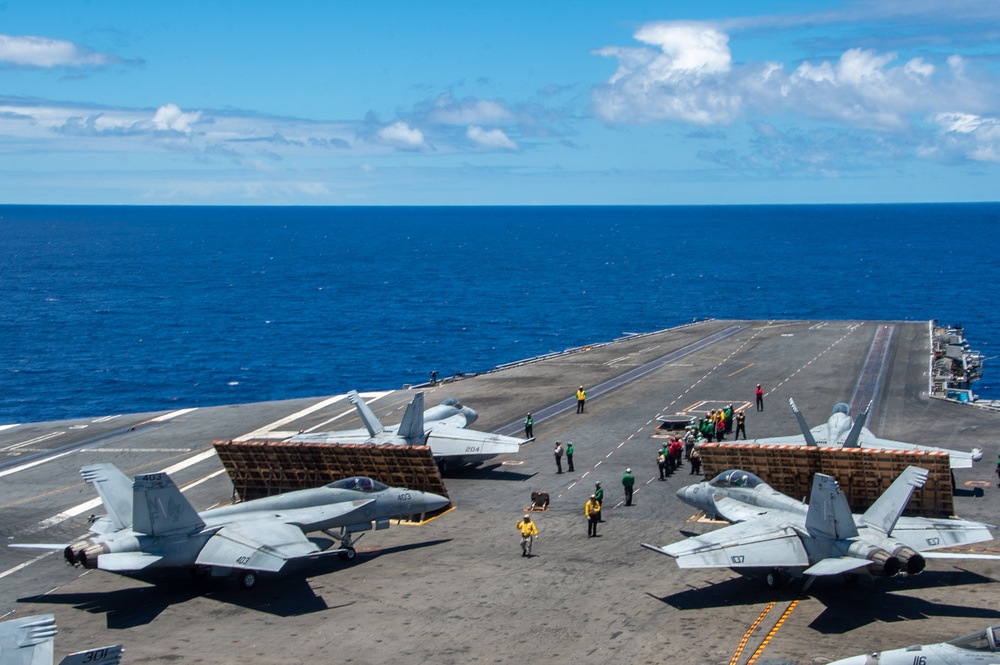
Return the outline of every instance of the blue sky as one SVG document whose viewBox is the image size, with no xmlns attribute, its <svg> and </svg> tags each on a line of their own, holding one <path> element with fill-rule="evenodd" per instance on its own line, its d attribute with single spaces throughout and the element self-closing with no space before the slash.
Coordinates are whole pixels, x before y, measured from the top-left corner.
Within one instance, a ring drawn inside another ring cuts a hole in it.
<svg viewBox="0 0 1000 665">
<path fill-rule="evenodd" d="M 611 3 L 607 1 L 474 3 L 462 2 L 175 2 L 165 5 L 105 0 L 47 3 L 7 0 L 0 4 L 0 203 L 299 205 L 710 204 L 1000 200 L 1000 3 L 993 0 L 813 1 Z"/>
</svg>

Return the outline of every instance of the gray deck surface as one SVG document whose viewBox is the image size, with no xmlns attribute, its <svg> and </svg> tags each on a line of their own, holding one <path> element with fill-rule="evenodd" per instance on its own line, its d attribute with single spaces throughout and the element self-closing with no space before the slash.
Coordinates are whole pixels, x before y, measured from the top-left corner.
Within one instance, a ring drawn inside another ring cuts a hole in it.
<svg viewBox="0 0 1000 665">
<path fill-rule="evenodd" d="M 854 587 L 820 579 L 803 595 L 798 581 L 777 594 L 728 570 L 680 570 L 672 560 L 639 547 L 642 541 L 662 545 L 716 527 L 688 521 L 694 512 L 673 496 L 678 488 L 694 480 L 686 466 L 666 482 L 657 482 L 655 415 L 746 403 L 749 438 L 797 433 L 787 400 L 792 396 L 811 426 L 824 422 L 836 402 L 851 400 L 878 326 L 892 326 L 887 360 L 881 370 L 869 429 L 883 437 L 962 449 L 981 446 L 987 454 L 973 469 L 957 471 L 956 513 L 996 524 L 1000 492 L 995 488 L 1000 414 L 927 398 L 929 331 L 928 322 L 792 321 L 709 321 L 534 361 L 426 390 L 428 406 L 453 395 L 480 412 L 476 430 L 517 429 L 527 410 L 536 414 L 535 440 L 516 455 L 476 469 L 453 471 L 444 478 L 457 508 L 420 527 L 401 526 L 365 535 L 355 562 L 317 562 L 243 592 L 225 581 L 198 582 L 181 571 L 158 585 L 65 565 L 60 553 L 0 548 L 0 613 L 56 613 L 56 657 L 90 646 L 124 642 L 126 663 L 317 663 L 321 662 L 540 663 L 677 662 L 730 663 L 749 629 L 769 607 L 736 662 L 746 663 L 786 611 L 792 608 L 755 663 L 820 663 L 870 650 L 945 640 L 1000 622 L 1000 563 L 988 561 L 930 561 L 926 572 L 916 577 L 863 581 Z M 289 418 L 329 397 L 197 409 L 157 423 L 154 413 L 22 425 L 0 431 L 0 528 L 6 542 L 67 542 L 85 534 L 87 515 L 104 512 L 100 506 L 68 518 L 56 516 L 95 497 L 77 473 L 84 464 L 111 461 L 128 474 L 162 470 L 210 449 L 212 440 L 238 438 L 255 431 L 308 429 L 342 414 L 328 429 L 361 426 L 344 399 L 299 417 Z M 184 492 L 199 511 L 229 500 L 231 486 L 217 458 L 209 456 L 172 474 L 179 486 L 209 478 Z M 521 558 L 515 526 L 535 489 L 551 492 L 552 510 L 534 515 L 540 531 L 533 558 Z M 601 538 L 587 539 L 583 506 L 598 479 L 607 492 Z M 400 389 L 370 404 L 384 422 L 397 423 L 411 394 Z M 576 472 L 557 476 L 551 450 L 556 440 L 574 442 Z M 621 473 L 629 465 L 637 477 L 635 506 L 621 507 Z M 591 391 L 586 414 L 576 414 L 573 393 L 581 383 Z M 753 410 L 754 388 L 759 381 L 766 390 L 764 413 Z M 987 484 L 980 496 L 972 495 L 975 484 Z"/>
</svg>

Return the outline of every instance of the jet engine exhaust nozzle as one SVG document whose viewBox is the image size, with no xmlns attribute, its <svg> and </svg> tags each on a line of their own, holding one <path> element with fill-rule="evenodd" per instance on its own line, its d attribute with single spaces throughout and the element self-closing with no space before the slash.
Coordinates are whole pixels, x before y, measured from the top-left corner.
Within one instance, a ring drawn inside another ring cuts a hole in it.
<svg viewBox="0 0 1000 665">
<path fill-rule="evenodd" d="M 889 552 L 879 549 L 874 549 L 868 554 L 867 558 L 873 562 L 869 569 L 873 576 L 878 576 L 893 577 L 899 574 L 902 569 L 902 565 L 899 559 L 892 556 Z"/>
<path fill-rule="evenodd" d="M 915 575 L 920 573 L 925 569 L 926 561 L 922 555 L 910 548 L 903 546 L 896 550 L 893 554 L 895 558 L 901 562 L 904 571 L 910 575 Z"/>
</svg>

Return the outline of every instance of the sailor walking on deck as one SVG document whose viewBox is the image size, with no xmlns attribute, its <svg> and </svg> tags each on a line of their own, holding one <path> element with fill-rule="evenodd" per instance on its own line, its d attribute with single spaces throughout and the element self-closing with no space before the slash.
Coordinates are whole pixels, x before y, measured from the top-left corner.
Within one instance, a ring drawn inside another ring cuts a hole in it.
<svg viewBox="0 0 1000 665">
<path fill-rule="evenodd" d="M 596 496 L 592 494 L 585 505 L 585 515 L 588 521 L 588 537 L 597 537 L 597 525 L 600 520 L 601 506 Z"/>
<path fill-rule="evenodd" d="M 755 391 L 756 403 L 756 411 L 764 411 L 763 402 L 763 398 L 764 392 L 762 388 L 761 384 L 757 383 Z"/>
<path fill-rule="evenodd" d="M 525 514 L 522 521 L 518 522 L 516 526 L 521 535 L 521 548 L 523 557 L 530 557 L 534 538 L 538 536 L 538 532 L 536 526 L 531 520 L 530 515 Z"/>
<path fill-rule="evenodd" d="M 577 413 L 585 413 L 585 403 L 587 395 L 585 390 L 583 386 L 581 385 L 576 393 L 577 403 Z"/>
<path fill-rule="evenodd" d="M 530 412 L 528 412 L 524 422 L 525 438 L 528 439 L 533 438 L 533 418 Z"/>
</svg>

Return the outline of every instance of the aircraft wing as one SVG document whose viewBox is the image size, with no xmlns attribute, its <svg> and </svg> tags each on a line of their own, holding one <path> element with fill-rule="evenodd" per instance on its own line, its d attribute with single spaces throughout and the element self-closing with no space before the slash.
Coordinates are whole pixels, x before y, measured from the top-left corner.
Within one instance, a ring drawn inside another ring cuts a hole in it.
<svg viewBox="0 0 1000 665">
<path fill-rule="evenodd" d="M 789 526 L 771 524 L 757 520 L 739 523 L 703 535 L 691 537 L 664 547 L 642 544 L 647 548 L 675 558 L 680 568 L 696 568 L 715 567 L 728 568 L 751 567 L 804 567 L 809 565 L 808 555 L 796 531 Z"/>
<path fill-rule="evenodd" d="M 975 460 L 981 457 L 981 452 L 975 451 L 968 452 L 932 446 L 903 442 L 879 438 L 865 428 L 859 440 L 860 447 L 867 448 L 875 448 L 893 450 L 910 450 L 948 453 L 950 468 L 971 468 Z"/>
<path fill-rule="evenodd" d="M 100 554 L 98 557 L 98 569 L 116 572 L 131 572 L 143 569 L 157 564 L 163 557 L 155 554 L 138 552 L 121 552 L 115 553 Z"/>
<path fill-rule="evenodd" d="M 830 557 L 821 560 L 814 565 L 806 569 L 803 574 L 807 575 L 820 576 L 832 575 L 849 572 L 867 566 L 873 562 L 868 559 L 864 559 L 856 557 Z"/>
<path fill-rule="evenodd" d="M 116 645 L 86 650 L 74 653 L 67 656 L 60 662 L 60 665 L 117 665 L 121 662 L 123 651 L 123 645 Z"/>
<path fill-rule="evenodd" d="M 430 432 L 427 444 L 431 449 L 434 456 L 441 456 L 471 454 L 491 454 L 495 455 L 518 452 L 523 439 L 497 434 L 472 430 L 437 426 Z"/>
<path fill-rule="evenodd" d="M 288 561 L 293 559 L 313 556 L 322 552 L 319 547 L 307 539 L 299 528 L 274 519 L 261 519 L 250 522 L 237 523 L 222 528 L 209 539 L 194 562 L 198 565 L 273 572 L 279 572 Z"/>
<path fill-rule="evenodd" d="M 923 552 L 943 548 L 989 541 L 994 538 L 986 524 L 962 519 L 906 517 L 900 517 L 890 535 L 918 552 Z"/>
<path fill-rule="evenodd" d="M 715 509 L 716 515 L 721 518 L 733 523 L 745 522 L 768 515 L 772 512 L 765 508 L 746 503 L 737 499 L 717 495 L 714 499 Z"/>
<path fill-rule="evenodd" d="M 300 434 L 293 436 L 289 441 L 297 443 L 321 443 L 362 444 L 367 443 L 372 440 L 373 436 L 365 429 L 348 430 L 332 431 Z"/>
<path fill-rule="evenodd" d="M 0 623 L 0 661 L 5 665 L 31 665 L 40 664 L 49 665 L 53 662 L 54 646 L 54 638 L 57 631 L 53 614 L 46 614 L 23 617 Z"/>
</svg>

